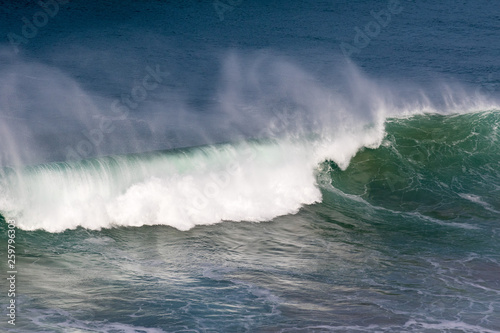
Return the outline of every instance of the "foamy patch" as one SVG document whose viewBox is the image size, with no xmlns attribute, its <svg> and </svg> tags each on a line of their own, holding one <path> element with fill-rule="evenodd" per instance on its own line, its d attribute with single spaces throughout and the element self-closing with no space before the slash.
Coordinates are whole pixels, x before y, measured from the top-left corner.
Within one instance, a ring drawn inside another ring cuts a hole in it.
<svg viewBox="0 0 500 333">
<path fill-rule="evenodd" d="M 469 230 L 476 230 L 480 229 L 480 227 L 473 225 L 465 223 L 453 222 L 448 222 L 433 218 L 429 216 L 424 215 L 418 212 L 411 212 L 407 213 L 404 213 L 411 216 L 416 216 L 420 219 L 434 223 L 443 226 L 450 227 L 454 227 Z"/>
<path fill-rule="evenodd" d="M 44 165 L 28 171 L 20 171 L 7 182 L 8 188 L 6 195 L 14 199 L 15 206 L 5 206 L 0 209 L 11 208 L 5 214 L 18 219 L 18 226 L 26 230 L 43 229 L 54 233 L 80 226 L 89 229 L 97 229 L 117 226 L 168 225 L 184 231 L 198 225 L 207 225 L 227 220 L 236 221 L 266 221 L 281 215 L 296 213 L 301 207 L 321 200 L 321 194 L 316 184 L 314 172 L 315 162 L 306 144 L 281 143 L 245 145 L 235 146 L 227 145 L 200 148 L 181 153 L 160 155 L 154 158 L 141 157 L 104 159 L 63 165 Z"/>
<path fill-rule="evenodd" d="M 106 211 L 111 221 L 119 221 L 120 225 L 138 226 L 148 224 L 160 224 L 169 225 L 182 230 L 187 230 L 197 225 L 213 224 L 224 220 L 239 221 L 266 221 L 280 215 L 295 213 L 304 204 L 309 204 L 321 200 L 321 195 L 316 185 L 311 165 L 303 162 L 306 157 L 303 152 L 297 155 L 289 154 L 289 150 L 280 147 L 269 156 L 247 156 L 239 163 L 230 165 L 221 170 L 207 170 L 203 168 L 188 175 L 163 178 L 153 177 L 130 187 L 126 192 L 115 199 L 106 206 Z"/>
<path fill-rule="evenodd" d="M 373 324 L 364 326 L 362 325 L 340 325 L 336 326 L 332 325 L 318 325 L 285 329 L 281 332 L 325 331 L 323 332 L 430 332 L 445 332 L 456 331 L 472 333 L 499 333 L 500 331 L 486 328 L 478 325 L 473 325 L 460 321 L 442 320 L 431 323 L 419 321 L 410 318 L 403 326 L 399 325 L 381 325 Z"/>
<path fill-rule="evenodd" d="M 462 194 L 458 194 L 460 197 L 481 206 L 485 209 L 491 212 L 496 213 L 500 213 L 500 212 L 496 210 L 489 204 L 482 200 L 480 196 L 479 196 L 472 194 L 460 193 Z"/>
<path fill-rule="evenodd" d="M 31 313 L 29 317 L 32 323 L 36 325 L 36 329 L 42 331 L 53 330 L 69 332 L 77 332 L 81 333 L 88 332 L 110 332 L 133 333 L 141 332 L 148 333 L 165 333 L 164 329 L 139 326 L 115 322 L 87 320 L 76 319 L 70 312 L 58 309 L 56 310 L 49 310 L 41 311 L 27 310 Z"/>
<path fill-rule="evenodd" d="M 463 332 L 494 333 L 499 333 L 500 331 L 496 330 L 489 329 L 478 325 L 473 325 L 460 321 L 443 320 L 432 323 L 424 322 L 419 322 L 413 319 L 411 319 L 404 325 L 405 329 L 408 329 L 412 331 L 418 331 L 423 329 L 428 330 L 450 331 L 454 330 L 458 330 Z"/>
</svg>

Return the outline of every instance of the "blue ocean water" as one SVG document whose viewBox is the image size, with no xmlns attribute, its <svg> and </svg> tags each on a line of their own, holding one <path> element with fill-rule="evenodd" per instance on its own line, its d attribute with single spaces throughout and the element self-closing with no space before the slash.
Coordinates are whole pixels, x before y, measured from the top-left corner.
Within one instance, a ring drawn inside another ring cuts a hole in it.
<svg viewBox="0 0 500 333">
<path fill-rule="evenodd" d="M 3 276 L 9 277 L 8 246 L 15 220 L 15 297 L 2 282 L 2 331 L 21 332 L 500 332 L 500 80 L 500 7 L 493 1 L 275 1 L 270 3 L 247 0 L 183 1 L 70 1 L 44 0 L 0 3 L 0 248 Z M 14 323 L 7 307 L 13 299 L 16 305 Z"/>
</svg>

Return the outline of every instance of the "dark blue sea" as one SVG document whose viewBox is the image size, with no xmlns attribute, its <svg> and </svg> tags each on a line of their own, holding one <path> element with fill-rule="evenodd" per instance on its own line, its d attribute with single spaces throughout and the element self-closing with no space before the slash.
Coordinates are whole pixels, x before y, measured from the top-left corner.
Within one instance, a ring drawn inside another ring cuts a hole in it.
<svg viewBox="0 0 500 333">
<path fill-rule="evenodd" d="M 0 2 L 0 285 L 0 332 L 104 332 L 115 333 L 204 332 L 414 332 L 485 333 L 500 332 L 500 7 L 498 1 L 446 0 L 259 1 L 249 0 L 145 1 L 21 0 Z"/>
</svg>

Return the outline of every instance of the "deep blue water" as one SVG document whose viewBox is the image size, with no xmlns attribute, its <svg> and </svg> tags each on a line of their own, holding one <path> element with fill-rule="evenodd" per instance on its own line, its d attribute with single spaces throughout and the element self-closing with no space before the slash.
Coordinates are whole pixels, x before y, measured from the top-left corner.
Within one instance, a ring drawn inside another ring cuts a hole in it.
<svg viewBox="0 0 500 333">
<path fill-rule="evenodd" d="M 1 2 L 0 9 L 0 217 L 2 276 L 7 277 L 8 220 L 16 220 L 16 296 L 8 296 L 9 285 L 1 283 L 2 332 L 500 332 L 500 41 L 500 7 L 493 1 L 286 1 L 260 2 L 248 0 L 184 1 L 42 1 Z M 16 325 L 8 324 L 10 299 L 16 299 Z"/>
</svg>

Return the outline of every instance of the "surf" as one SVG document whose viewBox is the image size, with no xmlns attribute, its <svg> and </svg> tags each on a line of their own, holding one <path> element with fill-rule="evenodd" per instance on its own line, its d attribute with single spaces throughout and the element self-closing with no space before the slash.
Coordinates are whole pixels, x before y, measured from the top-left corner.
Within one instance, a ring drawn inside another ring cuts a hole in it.
<svg viewBox="0 0 500 333">
<path fill-rule="evenodd" d="M 75 161 L 49 163 L 24 167 L 3 167 L 0 179 L 0 212 L 5 216 L 16 219 L 20 228 L 27 230 L 42 229 L 53 233 L 80 227 L 94 230 L 122 226 L 167 225 L 182 230 L 188 230 L 198 225 L 207 225 L 227 221 L 263 222 L 284 215 L 295 214 L 304 206 L 322 202 L 324 192 L 329 186 L 346 194 L 359 198 L 368 204 L 398 211 L 420 213 L 430 218 L 453 219 L 474 205 L 494 213 L 500 209 L 495 194 L 500 188 L 498 183 L 500 152 L 498 147 L 500 115 L 497 109 L 458 115 L 423 114 L 404 118 L 388 118 L 381 133 L 377 128 L 365 128 L 363 134 L 339 136 L 335 139 L 323 137 L 254 140 L 138 154 L 118 155 Z M 465 209 L 454 209 L 457 200 L 464 204 Z"/>
<path fill-rule="evenodd" d="M 106 157 L 80 161 L 45 164 L 19 169 L 4 169 L 2 178 L 1 213 L 18 220 L 19 227 L 26 230 L 42 229 L 53 232 L 57 232 L 78 227 L 93 229 L 116 226 L 135 226 L 159 224 L 168 225 L 185 231 L 196 225 L 217 223 L 223 220 L 242 221 L 262 221 L 271 219 L 276 216 L 295 212 L 304 204 L 310 204 L 321 199 L 310 164 L 303 162 L 309 159 L 307 150 L 286 143 L 276 144 L 261 144 L 243 143 L 239 145 L 223 145 L 145 154 Z"/>
</svg>

